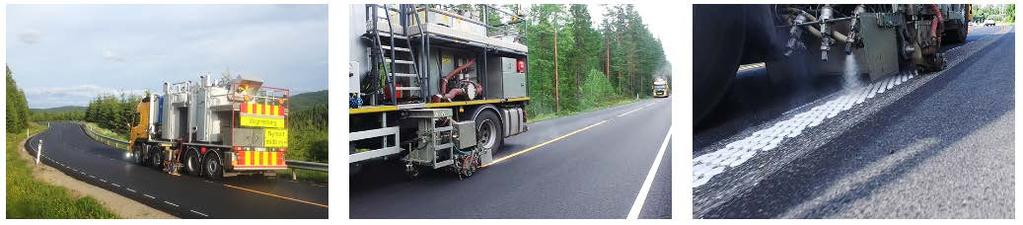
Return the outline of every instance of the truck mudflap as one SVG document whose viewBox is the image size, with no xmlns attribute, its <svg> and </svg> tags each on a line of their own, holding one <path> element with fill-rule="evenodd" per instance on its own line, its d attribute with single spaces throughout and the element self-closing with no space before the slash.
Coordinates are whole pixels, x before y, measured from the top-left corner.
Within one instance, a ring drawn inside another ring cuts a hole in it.
<svg viewBox="0 0 1023 225">
<path fill-rule="evenodd" d="M 282 170 L 288 168 L 284 158 L 285 151 L 261 151 L 248 149 L 237 147 L 235 151 L 233 151 L 231 162 L 233 170 Z"/>
</svg>

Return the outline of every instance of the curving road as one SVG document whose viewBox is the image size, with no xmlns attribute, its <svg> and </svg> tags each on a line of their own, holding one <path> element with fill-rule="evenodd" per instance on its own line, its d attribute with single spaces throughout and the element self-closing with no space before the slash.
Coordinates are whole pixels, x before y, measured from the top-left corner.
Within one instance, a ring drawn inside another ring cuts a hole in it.
<svg viewBox="0 0 1023 225">
<path fill-rule="evenodd" d="M 669 129 L 671 125 L 671 98 L 643 100 L 627 105 L 529 124 L 529 132 L 508 138 L 495 158 L 509 157 L 485 168 L 468 179 L 461 180 L 447 172 L 435 172 L 410 181 L 404 177 L 403 168 L 399 163 L 383 162 L 367 166 L 351 177 L 350 214 L 351 218 L 628 218 L 632 211 L 632 218 L 671 218 L 671 155 Z M 661 159 L 656 171 L 650 174 L 655 160 L 659 154 Z M 645 194 L 641 194 L 644 184 L 649 182 Z"/>
<path fill-rule="evenodd" d="M 44 132 L 30 138 L 25 148 L 34 155 L 38 141 L 43 140 L 43 162 L 75 178 L 96 186 L 106 189 L 181 218 L 327 218 L 328 206 L 328 187 L 314 184 L 297 182 L 284 178 L 271 178 L 259 176 L 243 176 L 229 177 L 219 181 L 211 181 L 196 177 L 184 176 L 171 176 L 155 169 L 140 166 L 130 162 L 122 151 L 92 140 L 84 132 L 78 124 L 55 122 Z"/>
</svg>

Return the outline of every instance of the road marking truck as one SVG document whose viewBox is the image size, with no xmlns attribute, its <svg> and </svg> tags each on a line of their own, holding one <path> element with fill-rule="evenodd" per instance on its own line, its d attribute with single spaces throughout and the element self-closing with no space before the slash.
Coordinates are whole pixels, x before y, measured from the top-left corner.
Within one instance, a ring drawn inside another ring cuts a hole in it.
<svg viewBox="0 0 1023 225">
<path fill-rule="evenodd" d="M 652 88 L 652 96 L 656 98 L 665 98 L 669 96 L 670 94 L 670 89 L 669 89 L 667 80 L 661 77 L 659 77 L 654 80 Z"/>
<path fill-rule="evenodd" d="M 287 169 L 285 154 L 288 146 L 288 100 L 289 90 L 263 86 L 263 82 L 239 77 L 215 79 L 204 73 L 198 82 L 163 83 L 163 94 L 146 93 L 137 104 L 134 119 L 129 135 L 129 155 L 134 162 L 160 169 L 174 175 L 183 173 L 215 179 L 240 174 L 252 173 L 270 175 L 276 170 Z"/>
<path fill-rule="evenodd" d="M 409 177 L 416 177 L 422 169 L 448 169 L 462 177 L 470 176 L 478 169 L 492 161 L 494 152 L 499 149 L 504 138 L 527 131 L 525 107 L 531 99 L 527 95 L 526 77 L 527 47 L 518 40 L 512 25 L 522 21 L 522 15 L 487 5 L 445 5 L 415 4 L 384 5 L 370 4 L 366 5 L 351 5 L 349 94 L 350 140 L 349 164 L 353 174 L 358 173 L 362 165 L 376 161 L 401 160 Z"/>
<path fill-rule="evenodd" d="M 698 123 L 710 113 L 732 87 L 739 65 L 765 62 L 769 82 L 780 84 L 795 81 L 805 81 L 816 75 L 842 75 L 875 80 L 905 71 L 933 72 L 945 69 L 945 59 L 941 48 L 943 44 L 965 43 L 968 32 L 968 24 L 972 17 L 970 4 L 853 4 L 849 5 L 813 4 L 756 4 L 752 5 L 694 5 L 694 72 L 694 120 Z"/>
</svg>

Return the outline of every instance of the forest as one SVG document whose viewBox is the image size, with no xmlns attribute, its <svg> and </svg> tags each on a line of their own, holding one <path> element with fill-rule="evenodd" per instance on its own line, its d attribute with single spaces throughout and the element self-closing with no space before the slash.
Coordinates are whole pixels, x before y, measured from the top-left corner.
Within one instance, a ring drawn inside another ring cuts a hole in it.
<svg viewBox="0 0 1023 225">
<path fill-rule="evenodd" d="M 651 85 L 655 77 L 670 78 L 670 65 L 665 58 L 661 41 L 653 36 L 634 5 L 603 5 L 605 13 L 600 21 L 594 22 L 587 5 L 579 4 L 568 5 L 544 4 L 528 7 L 525 21 L 515 24 L 516 33 L 524 34 L 525 44 L 529 47 L 528 74 L 527 83 L 531 101 L 527 108 L 528 116 L 539 117 L 563 115 L 610 105 L 631 99 L 651 96 Z M 518 12 L 522 10 L 517 4 L 496 6 L 507 11 Z M 489 18 L 488 23 L 496 22 L 497 18 Z"/>
</svg>

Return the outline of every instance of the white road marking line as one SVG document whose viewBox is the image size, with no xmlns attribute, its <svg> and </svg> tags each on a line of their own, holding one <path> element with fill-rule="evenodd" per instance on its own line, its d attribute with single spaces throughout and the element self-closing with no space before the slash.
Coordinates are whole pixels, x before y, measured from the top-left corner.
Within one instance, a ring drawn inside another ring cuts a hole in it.
<svg viewBox="0 0 1023 225">
<path fill-rule="evenodd" d="M 116 187 L 120 187 L 122 186 L 116 183 L 111 183 L 111 185 Z"/>
<path fill-rule="evenodd" d="M 650 188 L 655 177 L 669 141 L 672 133 L 670 127 L 663 141 L 661 146 L 641 188 L 637 196 L 627 217 L 627 219 L 638 219 L 638 217 L 641 212 L 647 196 L 649 192 Z"/>
<path fill-rule="evenodd" d="M 153 196 L 148 194 L 144 194 L 144 196 L 148 198 L 156 200 L 155 199 L 157 198 Z"/>
<path fill-rule="evenodd" d="M 89 175 L 90 178 L 95 179 L 97 178 L 93 175 Z"/>
<path fill-rule="evenodd" d="M 627 115 L 640 110 L 649 106 L 653 104 L 654 103 L 651 103 L 640 107 L 626 112 L 621 114 L 617 115 L 618 118 L 623 117 Z"/>
<path fill-rule="evenodd" d="M 108 182 L 104 179 L 99 179 L 101 182 L 106 183 Z"/>
<path fill-rule="evenodd" d="M 200 215 L 204 217 L 209 217 L 208 215 L 194 210 L 189 210 L 190 212 Z"/>
<path fill-rule="evenodd" d="M 723 172 L 727 169 L 741 165 L 751 159 L 758 153 L 774 149 L 786 139 L 798 136 L 806 129 L 820 125 L 823 121 L 832 118 L 845 111 L 864 102 L 868 99 L 892 89 L 912 78 L 912 75 L 903 74 L 890 77 L 873 83 L 869 85 L 851 89 L 842 95 L 782 121 L 777 122 L 772 126 L 756 131 L 750 136 L 732 142 L 713 152 L 702 155 L 693 159 L 693 188 L 697 187 L 709 182 L 711 178 Z"/>
<path fill-rule="evenodd" d="M 137 191 L 133 189 L 130 188 L 126 188 L 126 190 L 133 193 L 137 193 Z"/>
<path fill-rule="evenodd" d="M 167 204 L 175 207 L 179 207 L 180 206 L 176 204 L 171 202 L 166 201 L 162 201 Z"/>
</svg>

